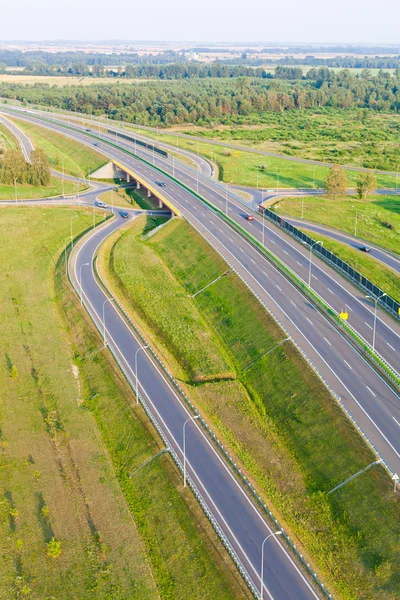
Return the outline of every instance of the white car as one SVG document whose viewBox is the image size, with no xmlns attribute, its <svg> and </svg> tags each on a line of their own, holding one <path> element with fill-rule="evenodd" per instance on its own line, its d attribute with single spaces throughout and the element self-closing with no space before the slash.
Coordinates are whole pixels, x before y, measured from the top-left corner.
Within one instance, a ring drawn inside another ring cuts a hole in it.
<svg viewBox="0 0 400 600">
<path fill-rule="evenodd" d="M 101 201 L 96 201 L 95 205 L 101 208 L 108 208 L 108 205 L 105 203 Z"/>
</svg>

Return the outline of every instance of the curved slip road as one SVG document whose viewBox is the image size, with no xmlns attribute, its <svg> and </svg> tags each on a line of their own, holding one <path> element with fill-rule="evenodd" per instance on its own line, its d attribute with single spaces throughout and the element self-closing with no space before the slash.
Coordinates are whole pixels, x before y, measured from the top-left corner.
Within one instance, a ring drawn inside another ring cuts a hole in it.
<svg viewBox="0 0 400 600">
<path fill-rule="evenodd" d="M 398 396 L 343 337 L 304 297 L 293 285 L 289 282 L 248 242 L 234 231 L 214 212 L 176 182 L 169 180 L 163 192 L 167 199 L 178 207 L 184 216 L 220 253 L 235 269 L 245 282 L 284 326 L 334 391 L 338 395 L 393 471 L 400 472 L 400 400 Z M 308 252 L 302 248 L 298 249 L 282 237 L 282 233 L 265 220 L 265 229 L 269 231 L 265 243 L 278 255 L 278 250 L 285 256 L 292 252 L 292 258 L 300 263 L 304 280 L 308 272 Z M 160 180 L 160 174 L 149 165 L 145 164 L 113 147 L 101 143 L 101 152 L 122 162 L 153 184 Z M 345 288 L 351 285 L 339 278 L 338 290 L 346 294 L 347 303 L 355 302 L 355 317 L 362 310 L 372 324 L 372 310 Z M 231 202 L 229 206 L 231 213 L 261 240 L 263 223 L 257 219 L 251 222 L 244 220 L 241 205 Z M 75 138 L 88 145 L 93 144 L 84 133 L 66 130 L 60 125 L 59 130 L 64 134 Z M 391 328 L 380 330 L 385 327 L 384 320 L 379 320 L 377 331 L 377 340 L 384 347 L 387 343 L 385 337 Z M 216 204 L 221 197 L 206 183 L 200 192 Z M 322 265 L 313 265 L 315 281 L 325 272 Z M 389 347 L 387 354 L 398 361 L 398 350 Z M 334 285 L 334 280 L 329 279 L 329 287 Z M 340 474 L 342 481 L 349 474 Z M 183 171 L 179 178 L 188 177 Z M 392 342 L 398 345 L 399 337 Z"/>
<path fill-rule="evenodd" d="M 267 523 L 245 493 L 201 428 L 195 421 L 189 421 L 186 427 L 186 444 L 187 472 L 211 513 L 235 551 L 256 589 L 260 591 L 261 548 L 263 540 L 274 531 Z M 70 261 L 70 270 L 74 287 L 82 298 L 85 307 L 101 333 L 105 324 L 105 341 L 131 380 L 135 382 L 135 354 L 142 344 L 117 307 L 113 304 L 98 283 L 93 270 L 93 261 L 99 245 L 110 235 L 127 222 L 118 217 L 88 235 L 73 254 Z M 137 354 L 138 376 L 138 389 L 144 401 L 163 432 L 170 446 L 182 462 L 183 424 L 191 415 L 180 397 L 151 355 L 143 351 Z M 310 600 L 319 598 L 282 543 L 276 536 L 272 536 L 265 545 L 264 564 L 264 597 L 273 600 Z M 135 213 L 130 211 L 132 220 Z"/>
</svg>

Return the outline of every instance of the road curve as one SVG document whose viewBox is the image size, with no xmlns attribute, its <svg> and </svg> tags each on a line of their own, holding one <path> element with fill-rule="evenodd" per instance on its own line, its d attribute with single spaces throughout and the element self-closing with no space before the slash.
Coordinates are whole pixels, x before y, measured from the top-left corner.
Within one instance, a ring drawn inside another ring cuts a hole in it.
<svg viewBox="0 0 400 600">
<path fill-rule="evenodd" d="M 274 531 L 245 493 L 222 459 L 202 428 L 194 421 L 187 424 L 186 449 L 188 474 L 212 515 L 224 533 L 248 574 L 256 590 L 260 590 L 261 548 L 263 540 Z M 70 271 L 73 284 L 78 294 L 82 294 L 83 304 L 101 333 L 105 324 L 106 343 L 132 382 L 135 381 L 135 354 L 142 344 L 115 304 L 107 301 L 108 297 L 98 283 L 93 268 L 93 261 L 99 245 L 127 221 L 117 218 L 89 234 L 75 251 L 70 260 Z M 145 351 L 137 354 L 138 374 L 138 388 L 142 398 L 163 432 L 169 446 L 182 461 L 183 423 L 192 416 L 181 397 L 151 355 Z M 265 546 L 264 573 L 264 597 L 273 600 L 314 600 L 319 597 L 278 537 L 272 536 Z M 135 215 L 131 210 L 131 218 Z"/>
</svg>

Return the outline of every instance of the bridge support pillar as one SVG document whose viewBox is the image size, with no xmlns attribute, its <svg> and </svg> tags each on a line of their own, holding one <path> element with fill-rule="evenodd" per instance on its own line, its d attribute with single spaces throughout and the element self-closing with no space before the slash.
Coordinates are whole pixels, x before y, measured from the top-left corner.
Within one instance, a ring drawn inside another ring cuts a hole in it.
<svg viewBox="0 0 400 600">
<path fill-rule="evenodd" d="M 147 190 L 147 198 L 150 198 L 152 195 L 151 191 L 148 189 Z"/>
<path fill-rule="evenodd" d="M 131 178 L 130 180 L 130 175 L 131 174 L 127 173 L 127 179 L 126 179 L 128 184 L 129 182 L 130 184 Z"/>
<path fill-rule="evenodd" d="M 141 187 L 141 185 L 139 181 L 136 181 L 136 189 L 138 189 L 138 191 Z"/>
<path fill-rule="evenodd" d="M 159 198 L 158 200 L 158 206 L 159 208 L 163 208 L 163 203 Z"/>
</svg>

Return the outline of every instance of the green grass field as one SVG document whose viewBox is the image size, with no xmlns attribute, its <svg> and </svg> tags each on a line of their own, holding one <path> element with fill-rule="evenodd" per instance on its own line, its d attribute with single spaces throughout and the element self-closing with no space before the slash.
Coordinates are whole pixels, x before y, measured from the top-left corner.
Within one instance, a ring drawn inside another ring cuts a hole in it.
<svg viewBox="0 0 400 600">
<path fill-rule="evenodd" d="M 192 594 L 199 599 L 249 598 L 248 593 L 190 492 L 183 489 L 180 477 L 167 457 L 157 459 L 130 479 L 128 474 L 159 449 L 159 443 L 142 411 L 131 405 L 132 393 L 110 356 L 104 350 L 87 355 L 101 346 L 101 338 L 79 313 L 79 301 L 65 284 L 63 250 L 70 231 L 70 220 L 74 215 L 74 235 L 92 225 L 92 212 L 81 209 L 43 208 L 0 208 L 1 256 L 3 267 L 0 277 L 0 308 L 2 316 L 0 383 L 2 391 L 0 405 L 0 598 L 35 600 L 66 598 L 106 600 L 179 600 Z M 55 557 L 48 553 L 55 546 Z M 57 279 L 54 274 L 58 257 Z"/>
<path fill-rule="evenodd" d="M 351 248 L 347 245 L 327 237 L 318 234 L 318 239 L 322 241 L 325 248 L 330 251 L 353 267 L 379 287 L 396 301 L 400 302 L 400 276 L 391 269 L 380 262 L 375 260 L 373 256 L 366 254 L 357 249 Z M 315 238 L 315 234 L 302 227 L 301 229 L 311 236 Z"/>
<path fill-rule="evenodd" d="M 247 152 L 226 147 L 213 145 L 206 142 L 199 142 L 185 138 L 179 138 L 177 147 L 177 137 L 170 134 L 159 132 L 158 136 L 160 140 L 172 144 L 176 147 L 197 152 L 216 163 L 219 169 L 219 179 L 227 183 L 233 182 L 241 185 L 257 187 L 257 182 L 260 188 L 319 188 L 324 187 L 329 168 L 283 159 L 255 154 L 251 151 Z M 376 178 L 380 187 L 395 187 L 397 178 L 378 174 Z M 132 130 L 153 139 L 157 137 L 156 132 L 139 129 L 132 126 Z M 349 187 L 354 185 L 358 175 L 353 171 L 347 171 Z"/>
<path fill-rule="evenodd" d="M 52 177 L 50 181 L 50 185 L 45 187 L 34 186 L 22 184 L 17 184 L 17 200 L 33 199 L 40 198 L 47 198 L 53 196 L 58 196 L 62 194 L 63 188 L 61 179 Z M 15 188 L 13 185 L 0 184 L 0 200 L 10 200 L 14 201 L 16 199 Z M 82 184 L 78 184 L 64 180 L 64 194 L 67 195 L 76 193 L 79 186 L 79 191 L 85 190 L 86 186 Z"/>
<path fill-rule="evenodd" d="M 155 197 L 147 198 L 145 192 L 137 190 L 133 188 L 125 188 L 117 186 L 116 190 L 107 191 L 100 195 L 100 199 L 111 206 L 112 205 L 120 207 L 130 207 L 147 210 L 156 210 L 159 208 Z"/>
<path fill-rule="evenodd" d="M 325 197 L 304 197 L 304 219 L 339 229 L 354 236 L 355 230 L 358 237 L 377 244 L 394 252 L 400 254 L 399 234 L 400 230 L 400 196 L 371 196 L 367 201 L 361 201 L 354 197 L 348 197 L 336 200 Z M 302 198 L 286 198 L 273 205 L 279 214 L 300 218 L 302 214 Z M 391 224 L 394 229 L 389 229 L 385 223 Z"/>
<path fill-rule="evenodd" d="M 238 378 L 197 385 L 183 384 L 186 391 L 237 458 L 280 520 L 291 532 L 296 543 L 314 564 L 336 597 L 348 600 L 396 600 L 400 591 L 400 549 L 397 542 L 400 531 L 400 507 L 398 499 L 393 493 L 390 480 L 380 467 L 375 467 L 332 495 L 326 495 L 330 489 L 375 459 L 321 383 L 289 342 L 276 347 L 284 338 L 283 333 L 245 286 L 231 272 L 190 300 L 190 296 L 227 271 L 227 266 L 186 222 L 174 219 L 146 241 L 142 241 L 137 225 L 118 240 L 112 253 L 112 269 L 106 274 L 123 300 L 134 297 L 135 301 L 130 303 L 130 312 L 164 359 L 179 377 L 181 365 L 176 366 L 176 354 L 160 318 L 155 328 L 153 318 L 137 312 L 137 295 L 145 297 L 167 278 L 173 281 L 168 288 L 186 291 L 185 299 L 198 315 L 213 333 L 216 345 L 210 355 L 211 360 L 217 347 Z M 164 316 L 176 302 L 175 297 L 168 305 L 158 304 L 158 311 Z M 197 338 L 193 343 L 193 352 L 202 344 Z M 107 265 L 109 253 L 103 256 L 102 269 Z M 178 310 L 177 315 L 172 325 L 179 331 Z M 164 275 L 158 274 L 157 269 L 164 269 Z"/>
<path fill-rule="evenodd" d="M 48 156 L 51 168 L 52 168 L 62 173 L 64 164 L 64 173 L 79 177 L 85 177 L 107 162 L 107 158 L 102 155 L 93 149 L 87 147 L 72 139 L 44 128 L 13 117 L 11 120 L 29 136 L 35 145 L 45 151 Z"/>
<path fill-rule="evenodd" d="M 17 147 L 18 146 L 18 142 L 8 129 L 7 127 L 6 127 L 2 124 L 0 124 L 0 149 L 4 152 L 8 149 L 13 149 Z"/>
</svg>

